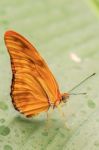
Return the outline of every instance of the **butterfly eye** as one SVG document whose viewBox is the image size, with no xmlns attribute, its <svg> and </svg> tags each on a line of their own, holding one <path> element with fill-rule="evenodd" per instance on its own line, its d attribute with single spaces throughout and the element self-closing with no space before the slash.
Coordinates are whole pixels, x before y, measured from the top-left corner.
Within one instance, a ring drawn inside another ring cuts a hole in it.
<svg viewBox="0 0 99 150">
<path fill-rule="evenodd" d="M 68 98 L 69 98 L 69 94 L 68 93 L 64 93 L 62 96 L 62 100 L 65 104 L 66 103 Z"/>
<path fill-rule="evenodd" d="M 66 99 L 62 99 L 62 100 L 65 104 L 67 100 Z"/>
</svg>

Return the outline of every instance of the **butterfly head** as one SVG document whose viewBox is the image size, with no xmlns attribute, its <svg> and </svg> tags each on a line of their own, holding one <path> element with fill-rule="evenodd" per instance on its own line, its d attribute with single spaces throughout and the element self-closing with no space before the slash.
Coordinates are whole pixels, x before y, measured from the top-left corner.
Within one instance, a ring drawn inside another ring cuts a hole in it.
<svg viewBox="0 0 99 150">
<path fill-rule="evenodd" d="M 62 100 L 65 104 L 66 103 L 69 97 L 69 94 L 67 93 L 63 93 L 62 96 Z"/>
</svg>

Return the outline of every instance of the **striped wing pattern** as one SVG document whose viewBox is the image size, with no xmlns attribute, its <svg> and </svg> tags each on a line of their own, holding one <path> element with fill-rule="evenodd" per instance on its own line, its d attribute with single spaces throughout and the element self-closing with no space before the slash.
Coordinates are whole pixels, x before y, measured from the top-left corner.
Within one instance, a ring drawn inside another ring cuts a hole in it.
<svg viewBox="0 0 99 150">
<path fill-rule="evenodd" d="M 29 117 L 36 115 L 43 111 L 47 111 L 51 103 L 55 103 L 56 100 L 60 99 L 60 94 L 59 90 L 58 85 L 54 77 L 50 71 L 47 65 L 43 59 L 39 54 L 35 48 L 23 37 L 17 33 L 13 31 L 7 31 L 4 37 L 7 48 L 10 55 L 12 71 L 12 77 L 11 94 L 12 100 L 14 107 L 26 116 Z"/>
</svg>

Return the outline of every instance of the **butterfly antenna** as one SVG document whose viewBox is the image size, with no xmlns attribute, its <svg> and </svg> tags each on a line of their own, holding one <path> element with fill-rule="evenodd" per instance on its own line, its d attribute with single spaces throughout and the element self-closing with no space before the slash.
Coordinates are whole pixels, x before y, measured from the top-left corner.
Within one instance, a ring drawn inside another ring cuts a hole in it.
<svg viewBox="0 0 99 150">
<path fill-rule="evenodd" d="M 69 93 L 69 95 L 86 95 L 88 93 L 83 92 L 85 93 Z"/>
<path fill-rule="evenodd" d="M 77 88 L 87 80 L 96 74 L 97 73 L 94 73 L 92 74 L 83 80 L 78 84 L 75 86 L 70 90 L 67 92 L 71 95 L 82 95 L 80 94 L 86 95 L 88 93 L 70 93 Z"/>
</svg>

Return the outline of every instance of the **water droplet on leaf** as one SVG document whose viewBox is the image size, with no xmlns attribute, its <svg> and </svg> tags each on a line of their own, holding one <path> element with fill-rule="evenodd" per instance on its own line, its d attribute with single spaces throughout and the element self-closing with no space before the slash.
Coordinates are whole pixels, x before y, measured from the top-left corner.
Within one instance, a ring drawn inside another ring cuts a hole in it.
<svg viewBox="0 0 99 150">
<path fill-rule="evenodd" d="M 10 129 L 7 127 L 3 125 L 1 126 L 0 127 L 0 134 L 4 136 L 8 135 L 10 133 Z"/>
<path fill-rule="evenodd" d="M 93 108 L 95 108 L 96 104 L 91 100 L 88 100 L 87 105 L 88 103 L 88 107 Z"/>
</svg>

